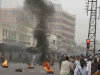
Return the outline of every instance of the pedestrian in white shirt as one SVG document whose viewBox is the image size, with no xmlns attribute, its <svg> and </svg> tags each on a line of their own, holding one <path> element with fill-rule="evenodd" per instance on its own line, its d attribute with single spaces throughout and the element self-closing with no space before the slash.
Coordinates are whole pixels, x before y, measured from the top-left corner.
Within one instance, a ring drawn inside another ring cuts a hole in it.
<svg viewBox="0 0 100 75">
<path fill-rule="evenodd" d="M 70 71 L 72 68 L 71 62 L 69 62 L 69 58 L 70 57 L 66 56 L 66 60 L 62 62 L 61 67 L 60 75 L 69 75 L 70 73 Z"/>
<path fill-rule="evenodd" d="M 91 75 L 91 68 L 92 60 L 93 59 L 89 58 L 88 59 L 87 67 L 88 75 Z"/>
<path fill-rule="evenodd" d="M 74 64 L 76 69 L 78 67 L 80 66 L 79 56 L 77 56 Z"/>
<path fill-rule="evenodd" d="M 80 66 L 78 68 L 77 66 L 74 72 L 74 75 L 88 75 L 86 65 L 86 63 L 84 59 L 81 59 L 80 62 Z"/>
</svg>

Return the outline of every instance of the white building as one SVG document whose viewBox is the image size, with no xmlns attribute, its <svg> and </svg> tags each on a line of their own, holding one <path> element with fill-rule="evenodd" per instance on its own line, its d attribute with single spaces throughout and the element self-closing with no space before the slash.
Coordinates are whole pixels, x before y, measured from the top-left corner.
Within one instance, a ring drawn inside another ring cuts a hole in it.
<svg viewBox="0 0 100 75">
<path fill-rule="evenodd" d="M 50 31 L 50 33 L 55 34 L 53 35 L 61 36 L 59 37 L 63 40 L 61 41 L 62 47 L 59 47 L 64 50 L 65 50 L 66 48 L 67 50 L 70 45 L 74 47 L 75 41 L 75 27 L 76 23 L 75 20 L 76 22 L 76 17 L 68 13 L 63 10 L 61 5 L 57 4 L 53 5 L 55 6 L 55 12 L 53 16 L 51 16 L 51 17 L 48 21 L 48 27 Z"/>
<path fill-rule="evenodd" d="M 14 9 L 8 8 L 2 8 L 1 10 L 0 17 L 1 15 L 0 20 L 0 43 L 8 44 L 11 45 L 26 46 L 33 46 L 33 29 L 27 25 L 29 23 L 26 23 L 26 19 L 24 22 L 25 17 L 24 16 L 23 10 L 22 9 L 12 8 Z"/>
<path fill-rule="evenodd" d="M 57 36 L 52 34 L 47 34 L 48 37 L 47 38 L 49 42 L 49 48 L 57 50 L 57 46 L 58 42 Z"/>
</svg>

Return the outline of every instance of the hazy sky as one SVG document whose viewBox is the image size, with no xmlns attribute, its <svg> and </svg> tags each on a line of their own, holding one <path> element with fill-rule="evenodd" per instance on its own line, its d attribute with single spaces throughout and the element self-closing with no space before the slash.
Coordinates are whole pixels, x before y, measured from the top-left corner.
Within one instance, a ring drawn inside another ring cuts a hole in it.
<svg viewBox="0 0 100 75">
<path fill-rule="evenodd" d="M 72 14 L 72 15 L 76 15 L 76 33 L 75 31 L 76 35 L 76 40 L 78 43 L 84 41 L 84 43 L 86 39 L 88 34 L 89 20 L 89 16 L 87 16 L 85 8 L 87 8 L 84 6 L 86 6 L 85 2 L 87 1 L 85 0 L 51 0 L 52 2 L 62 4 L 64 10 Z M 2 3 L 2 7 L 6 8 L 9 7 L 13 7 L 11 8 L 16 7 L 22 7 L 24 2 L 24 0 L 2 0 L 1 3 Z M 99 29 L 100 31 L 100 22 L 98 19 L 97 24 L 97 40 L 99 40 L 100 42 L 100 37 L 99 39 L 100 35 L 99 32 L 100 34 Z M 98 5 L 100 5 L 100 1 L 98 0 Z"/>
</svg>

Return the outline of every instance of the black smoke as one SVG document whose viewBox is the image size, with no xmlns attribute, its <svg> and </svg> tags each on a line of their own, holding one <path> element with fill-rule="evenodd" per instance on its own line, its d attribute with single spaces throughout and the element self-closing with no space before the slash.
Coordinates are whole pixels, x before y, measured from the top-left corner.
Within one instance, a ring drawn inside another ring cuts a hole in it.
<svg viewBox="0 0 100 75">
<path fill-rule="evenodd" d="M 39 48 L 37 49 L 41 51 L 41 60 L 42 62 L 46 60 L 46 57 L 48 53 L 48 45 L 47 34 L 48 28 L 47 27 L 47 23 L 49 16 L 51 16 L 54 12 L 54 8 L 52 3 L 50 2 L 48 5 L 46 1 L 42 0 L 26 0 L 25 3 L 25 4 L 27 7 L 32 13 L 33 15 L 35 11 L 36 8 L 38 12 L 36 14 L 38 21 L 38 23 L 36 27 L 34 36 L 37 41 L 37 46 L 35 47 Z"/>
</svg>

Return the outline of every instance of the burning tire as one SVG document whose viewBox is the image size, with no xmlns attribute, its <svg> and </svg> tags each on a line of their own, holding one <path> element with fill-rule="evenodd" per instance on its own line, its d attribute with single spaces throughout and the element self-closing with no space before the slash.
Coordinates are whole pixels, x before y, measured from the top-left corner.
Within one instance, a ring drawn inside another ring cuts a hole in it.
<svg viewBox="0 0 100 75">
<path fill-rule="evenodd" d="M 22 69 L 16 69 L 15 72 L 22 72 Z"/>
<path fill-rule="evenodd" d="M 34 67 L 27 67 L 30 69 L 34 69 Z"/>
<path fill-rule="evenodd" d="M 34 69 L 34 65 L 33 67 L 30 63 L 28 66 L 29 69 Z"/>
<path fill-rule="evenodd" d="M 46 61 L 43 63 L 43 67 L 47 72 L 47 74 L 54 74 L 54 73 L 48 61 Z"/>
<path fill-rule="evenodd" d="M 2 68 L 8 68 L 8 66 L 2 66 Z"/>
<path fill-rule="evenodd" d="M 48 70 L 47 74 L 54 74 L 54 72 L 53 71 L 49 72 Z"/>
<path fill-rule="evenodd" d="M 0 65 L 4 68 L 8 68 L 8 62 L 6 58 L 3 63 Z"/>
</svg>

